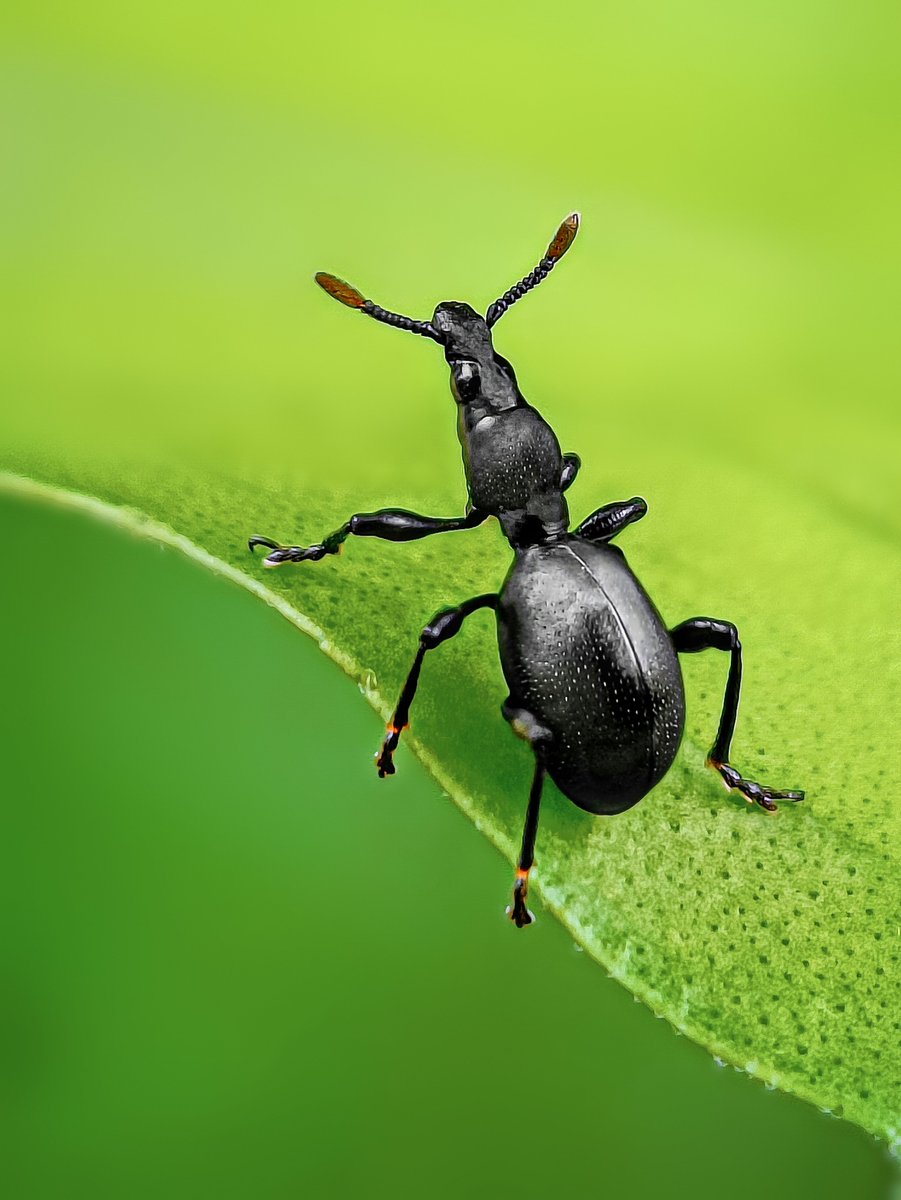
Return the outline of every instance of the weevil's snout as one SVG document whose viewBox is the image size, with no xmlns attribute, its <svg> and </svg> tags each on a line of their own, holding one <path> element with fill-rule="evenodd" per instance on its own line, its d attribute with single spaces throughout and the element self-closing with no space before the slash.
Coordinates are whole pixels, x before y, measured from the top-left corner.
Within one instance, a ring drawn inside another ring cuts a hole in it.
<svg viewBox="0 0 901 1200">
<path fill-rule="evenodd" d="M 491 338 L 485 319 L 466 303 L 453 301 L 440 303 L 435 309 L 431 324 L 440 336 L 449 357 L 478 358 L 481 351 L 491 346 Z"/>
</svg>

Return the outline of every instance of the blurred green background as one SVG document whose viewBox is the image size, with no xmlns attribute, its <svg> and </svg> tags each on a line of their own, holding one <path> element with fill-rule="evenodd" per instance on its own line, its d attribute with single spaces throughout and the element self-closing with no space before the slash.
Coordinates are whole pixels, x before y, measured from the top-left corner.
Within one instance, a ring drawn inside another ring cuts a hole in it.
<svg viewBox="0 0 901 1200">
<path fill-rule="evenodd" d="M 581 208 L 584 229 L 565 263 L 497 327 L 497 346 L 516 366 L 522 388 L 586 464 L 573 508 L 583 513 L 623 492 L 651 499 L 656 543 L 684 549 L 668 598 L 734 617 L 764 644 L 790 611 L 819 635 L 823 656 L 835 643 L 815 604 L 831 587 L 817 571 L 834 543 L 845 596 L 857 582 L 851 542 L 896 566 L 899 534 L 899 306 L 898 6 L 766 2 L 748 9 L 705 4 L 418 6 L 7 4 L 2 15 L 3 185 L 0 191 L 0 466 L 93 491 L 114 473 L 149 503 L 174 477 L 261 483 L 287 499 L 343 493 L 357 509 L 392 502 L 457 511 L 464 495 L 451 405 L 437 348 L 340 311 L 309 282 L 318 268 L 345 276 L 384 305 L 420 317 L 449 297 L 485 306 L 534 265 L 563 214 Z M 287 626 L 195 571 L 50 517 L 9 510 L 2 597 L 17 757 L 4 756 L 4 799 L 69 791 L 87 807 L 84 829 L 47 817 L 48 857 L 59 869 L 40 904 L 32 896 L 39 813 L 11 806 L 36 848 L 15 865 L 9 981 L 18 1062 L 10 1094 L 22 1180 L 85 1193 L 216 1194 L 344 1194 L 352 1187 L 493 1195 L 525 1174 L 564 1196 L 616 1190 L 652 1195 L 674 1178 L 729 1186 L 803 1189 L 795 1169 L 822 1195 L 880 1194 L 883 1154 L 857 1131 L 734 1077 L 729 1100 L 710 1060 L 654 1022 L 543 921 L 541 948 L 511 943 L 505 923 L 481 925 L 497 903 L 498 859 L 410 763 L 373 815 L 367 754 L 377 725 L 351 685 Z M 380 920 L 357 930 L 352 901 L 360 864 L 378 846 Z M 822 516 L 820 534 L 779 557 L 798 508 Z M 250 748 L 226 757 L 249 698 L 262 709 Z M 685 1076 L 620 1059 L 627 1051 L 660 1063 L 668 1052 L 694 1056 Z M 795 1120 L 815 1139 L 780 1151 L 772 1127 Z M 451 844 L 461 883 L 448 898 L 434 866 Z M 257 532 L 318 538 L 302 514 Z M 884 588 L 867 610 L 896 626 L 897 594 Z M 514 977 L 537 1000 L 520 1023 L 509 1000 Z M 600 993 L 611 1003 L 612 1043 L 585 1041 L 602 1020 Z M 605 1132 L 626 1089 L 630 1129 Z M 866 665 L 888 654 L 868 625 Z M 517 1093 L 537 1065 L 540 1074 L 520 1116 Z M 552 1019 L 560 993 L 583 1015 Z M 430 611 L 402 615 L 405 642 Z M 524 1025 L 534 1029 L 535 1062 L 523 1060 Z M 693 563 L 705 560 L 707 592 L 697 595 Z M 414 897 L 432 889 L 433 911 L 417 911 Z M 319 840 L 298 870 L 297 845 Z M 137 686 L 119 694 L 123 662 Z M 268 498 L 247 524 L 270 521 Z M 335 803 L 302 803 L 304 788 Z M 441 1012 L 421 1027 L 408 1013 Z M 396 874 L 411 892 L 385 889 Z"/>
</svg>

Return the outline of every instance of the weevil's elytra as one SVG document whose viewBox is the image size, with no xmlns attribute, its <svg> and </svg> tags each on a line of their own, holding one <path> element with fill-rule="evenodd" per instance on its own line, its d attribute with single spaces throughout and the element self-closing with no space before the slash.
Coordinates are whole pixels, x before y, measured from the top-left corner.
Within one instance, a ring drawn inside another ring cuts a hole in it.
<svg viewBox="0 0 901 1200">
<path fill-rule="evenodd" d="M 255 535 L 248 545 L 267 547 L 266 567 L 316 560 L 337 552 L 350 535 L 405 541 L 476 526 L 491 516 L 499 521 L 515 556 L 500 592 L 481 595 L 437 613 L 426 627 L 376 763 L 381 778 L 395 773 L 393 757 L 409 715 L 426 653 L 457 634 L 468 616 L 483 607 L 495 611 L 501 664 L 510 695 L 501 710 L 515 733 L 530 743 L 536 760 L 509 917 L 521 928 L 534 920 L 526 904 L 544 778 L 548 773 L 567 798 L 589 812 L 606 815 L 622 812 L 642 799 L 671 768 L 685 727 L 684 690 L 678 655 L 714 648 L 731 655 L 719 728 L 707 761 L 727 786 L 770 813 L 777 809 L 776 800 L 801 801 L 805 793 L 773 789 L 746 778 L 728 761 L 741 689 L 742 651 L 735 625 L 699 616 L 669 630 L 612 539 L 648 512 L 642 497 L 605 504 L 572 531 L 565 494 L 582 465 L 577 454 L 563 453 L 554 431 L 520 393 L 512 365 L 494 350 L 491 329 L 508 308 L 544 280 L 572 244 L 580 224 L 575 213 L 565 219 L 538 265 L 490 306 L 484 318 L 465 302 L 440 302 L 430 320 L 416 320 L 383 309 L 342 279 L 320 272 L 315 279 L 334 299 L 379 321 L 430 338 L 443 346 L 455 402 L 469 499 L 464 516 L 439 519 L 396 508 L 356 514 L 322 541 L 309 547 L 289 546 Z"/>
<path fill-rule="evenodd" d="M 608 546 L 568 538 L 552 544 L 527 547 L 517 556 L 500 595 L 498 618 L 501 663 L 511 692 L 511 704 L 532 714 L 542 727 L 554 731 L 544 747 L 545 767 L 559 788 L 582 809 L 603 815 L 621 812 L 638 802 L 667 772 L 678 750 L 684 724 L 684 692 L 676 651 L 659 614 L 621 556 Z M 611 659 L 617 669 L 597 669 Z"/>
</svg>

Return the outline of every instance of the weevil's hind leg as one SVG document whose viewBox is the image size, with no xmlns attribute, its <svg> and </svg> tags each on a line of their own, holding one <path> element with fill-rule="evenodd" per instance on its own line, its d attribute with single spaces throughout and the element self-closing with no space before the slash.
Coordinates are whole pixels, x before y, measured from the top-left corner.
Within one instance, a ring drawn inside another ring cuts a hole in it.
<svg viewBox="0 0 901 1200">
<path fill-rule="evenodd" d="M 528 909 L 527 904 L 529 874 L 534 862 L 534 851 L 539 821 L 540 804 L 546 770 L 540 751 L 536 750 L 535 767 L 529 798 L 518 865 L 515 876 L 512 905 L 507 907 L 506 913 L 519 929 L 534 923 L 534 914 Z"/>
<path fill-rule="evenodd" d="M 438 533 L 474 528 L 486 520 L 488 514 L 471 508 L 463 517 L 449 518 L 434 518 L 405 510 L 387 508 L 371 513 L 356 513 L 321 543 L 307 547 L 283 545 L 267 537 L 255 536 L 248 539 L 248 547 L 252 553 L 257 545 L 271 550 L 264 560 L 265 567 L 277 567 L 287 562 L 317 561 L 328 555 L 337 554 L 348 536 L 376 537 L 385 540 L 400 542 L 415 540 Z"/>
<path fill-rule="evenodd" d="M 581 460 L 578 454 L 574 453 L 567 453 L 563 455 L 563 467 L 560 484 L 561 491 L 566 491 L 573 483 L 581 467 Z"/>
<path fill-rule="evenodd" d="M 499 598 L 496 593 L 479 595 L 455 608 L 440 610 L 422 631 L 418 650 L 403 689 L 376 762 L 378 773 L 381 778 L 395 773 L 393 755 L 398 745 L 402 730 L 409 726 L 409 710 L 415 695 L 425 654 L 457 634 L 466 618 L 472 613 L 484 607 L 496 608 Z"/>
<path fill-rule="evenodd" d="M 715 742 L 708 755 L 707 764 L 717 770 L 728 788 L 739 791 L 749 803 L 753 803 L 770 812 L 777 811 L 776 800 L 799 802 L 804 799 L 805 792 L 774 789 L 743 777 L 728 761 L 737 717 L 741 687 L 742 667 L 742 650 L 737 628 L 732 623 L 706 618 L 694 618 L 681 624 L 669 632 L 677 653 L 693 653 L 708 649 L 714 649 L 730 653 L 730 665 L 719 726 Z"/>
<path fill-rule="evenodd" d="M 506 909 L 507 914 L 519 929 L 534 922 L 534 916 L 526 905 L 529 875 L 534 859 L 534 851 L 539 819 L 540 804 L 544 780 L 546 774 L 545 755 L 551 742 L 551 732 L 528 710 L 515 706 L 509 697 L 502 706 L 502 714 L 516 735 L 531 743 L 535 756 L 535 771 L 529 797 L 520 856 L 514 884 L 513 904 Z"/>
<path fill-rule="evenodd" d="M 584 520 L 575 531 L 576 535 L 590 541 L 598 543 L 607 543 L 630 524 L 644 517 L 648 510 L 646 501 L 640 497 L 634 497 L 627 501 L 617 502 L 601 507 Z"/>
</svg>

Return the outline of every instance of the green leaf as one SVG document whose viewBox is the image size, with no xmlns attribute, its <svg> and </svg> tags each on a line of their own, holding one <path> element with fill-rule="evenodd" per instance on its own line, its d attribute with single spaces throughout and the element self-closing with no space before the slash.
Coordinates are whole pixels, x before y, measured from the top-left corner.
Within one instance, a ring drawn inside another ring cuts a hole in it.
<svg viewBox="0 0 901 1200">
<path fill-rule="evenodd" d="M 817 508 L 793 501 L 791 535 L 739 558 L 701 547 L 690 565 L 684 547 L 659 537 L 650 519 L 623 542 L 671 621 L 700 610 L 689 596 L 714 594 L 717 571 L 740 577 L 747 672 L 734 762 L 765 781 L 808 788 L 808 803 L 770 817 L 727 796 L 702 761 L 714 728 L 727 664 L 715 653 L 687 663 L 690 712 L 687 740 L 676 766 L 654 793 L 629 813 L 606 819 L 582 814 L 551 788 L 542 816 L 536 886 L 543 900 L 599 962 L 658 1013 L 719 1057 L 891 1140 L 897 1138 L 898 1081 L 901 1073 L 897 980 L 899 906 L 893 753 L 895 711 L 878 688 L 886 646 L 868 633 L 885 619 L 879 607 L 898 585 L 896 560 L 833 518 L 826 554 Z M 102 505 L 70 493 L 54 494 L 175 544 L 276 604 L 348 672 L 387 717 L 411 659 L 418 629 L 435 608 L 498 584 L 507 560 L 506 546 L 492 528 L 401 548 L 364 540 L 350 543 L 340 559 L 268 573 L 244 549 L 245 535 L 255 530 L 318 537 L 350 513 L 350 498 L 298 499 L 238 481 L 159 480 L 76 471 Z M 512 859 L 517 851 L 530 768 L 529 751 L 510 735 L 497 710 L 505 692 L 489 619 L 429 660 L 407 740 L 479 829 Z M 755 498 L 753 484 L 732 475 L 733 516 L 722 518 L 712 545 L 740 544 L 750 522 L 775 524 L 783 507 L 779 497 Z M 6 475 L 2 486 L 44 495 L 45 487 Z M 422 507 L 451 512 L 449 498 L 428 497 Z M 65 468 L 43 471 L 66 486 L 77 482 Z M 376 747 L 348 747 L 348 753 L 370 754 Z"/>
</svg>

